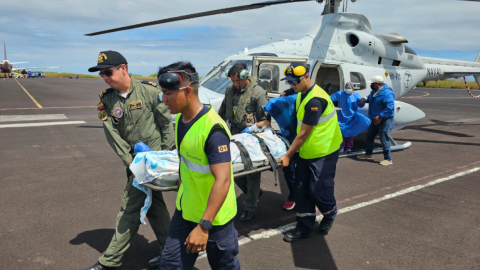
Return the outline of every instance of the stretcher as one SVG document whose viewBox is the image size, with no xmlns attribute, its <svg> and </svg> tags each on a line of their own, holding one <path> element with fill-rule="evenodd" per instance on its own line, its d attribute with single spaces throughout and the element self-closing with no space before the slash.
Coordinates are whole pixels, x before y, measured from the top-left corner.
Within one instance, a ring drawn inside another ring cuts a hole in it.
<svg viewBox="0 0 480 270">
<path fill-rule="evenodd" d="M 279 157 L 275 157 L 271 154 L 270 150 L 263 140 L 260 139 L 260 146 L 266 158 L 265 160 L 253 161 L 250 159 L 248 150 L 244 147 L 243 147 L 239 141 L 233 141 L 240 151 L 242 163 L 233 163 L 232 166 L 233 174 L 234 178 L 238 178 L 268 170 L 273 170 L 275 177 L 275 184 L 277 184 L 277 176 L 276 171 L 279 166 Z M 177 183 L 179 179 L 179 173 L 175 173 L 156 178 L 148 183 L 142 183 L 142 185 L 156 191 L 170 191 L 178 189 Z M 277 133 L 275 133 L 284 145 L 287 150 L 290 146 L 289 142 L 282 136 Z M 258 139 L 260 137 L 254 135 Z"/>
<path fill-rule="evenodd" d="M 278 162 L 279 158 L 274 158 L 270 155 L 266 155 L 268 159 L 259 161 L 253 161 L 249 163 L 233 163 L 232 166 L 233 174 L 234 178 L 243 177 L 252 174 L 268 170 L 273 170 L 275 177 L 275 182 L 277 176 L 276 171 L 279 166 Z M 142 185 L 149 188 L 154 191 L 173 191 L 178 189 L 177 183 L 179 179 L 178 173 L 162 176 L 155 179 L 148 183 L 143 183 Z M 403 144 L 398 144 L 393 138 L 389 136 L 392 145 L 391 147 L 391 151 L 397 151 L 406 149 L 411 146 L 411 142 L 407 142 Z M 338 158 L 358 156 L 365 153 L 364 149 L 346 153 L 341 153 Z M 282 136 L 278 134 L 278 137 L 282 139 L 288 149 L 290 146 L 289 142 Z M 382 153 L 383 149 L 381 147 L 373 148 L 373 153 Z M 264 153 L 266 152 L 265 149 L 262 149 Z"/>
<path fill-rule="evenodd" d="M 178 173 L 164 176 L 155 179 L 149 183 L 140 184 L 147 187 L 155 191 L 173 191 L 178 189 L 177 183 L 179 179 Z M 232 168 L 234 175 L 233 173 L 234 178 L 243 177 L 252 174 L 268 170 L 272 170 L 272 167 L 267 159 L 263 161 L 258 161 L 252 162 L 253 168 L 254 169 L 245 171 L 245 163 L 236 163 L 232 164 Z M 279 159 L 276 159 L 278 165 Z"/>
</svg>

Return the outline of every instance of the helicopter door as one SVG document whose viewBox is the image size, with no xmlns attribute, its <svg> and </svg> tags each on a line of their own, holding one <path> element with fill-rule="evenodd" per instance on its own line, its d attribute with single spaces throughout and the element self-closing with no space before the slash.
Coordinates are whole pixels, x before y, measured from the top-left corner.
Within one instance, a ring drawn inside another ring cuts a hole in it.
<svg viewBox="0 0 480 270">
<path fill-rule="evenodd" d="M 258 83 L 262 88 L 266 90 L 268 98 L 277 97 L 284 91 L 291 87 L 285 83 L 280 81 L 284 76 L 283 72 L 286 67 L 293 62 L 298 62 L 307 63 L 307 59 L 289 58 L 269 57 L 253 56 L 252 71 L 252 75 L 258 79 Z"/>
<path fill-rule="evenodd" d="M 312 72 L 312 78 L 318 86 L 319 86 L 323 89 L 330 95 L 342 89 L 343 89 L 344 82 L 343 73 L 340 65 L 334 65 L 321 63 L 317 63 L 317 64 Z"/>
</svg>

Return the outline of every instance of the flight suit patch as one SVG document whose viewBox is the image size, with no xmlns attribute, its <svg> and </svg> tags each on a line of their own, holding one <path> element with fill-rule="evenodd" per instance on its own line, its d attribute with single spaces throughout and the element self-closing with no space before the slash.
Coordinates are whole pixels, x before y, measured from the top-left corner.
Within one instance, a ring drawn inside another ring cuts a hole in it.
<svg viewBox="0 0 480 270">
<path fill-rule="evenodd" d="M 129 110 L 133 110 L 142 108 L 143 107 L 143 103 L 142 100 L 139 100 L 135 101 L 129 102 Z"/>
<path fill-rule="evenodd" d="M 106 111 L 105 110 L 101 110 L 98 115 L 99 119 L 103 121 L 106 121 L 108 117 L 108 115 Z"/>
<path fill-rule="evenodd" d="M 117 118 L 121 118 L 123 115 L 123 110 L 119 107 L 115 108 L 113 111 L 113 115 Z"/>
<path fill-rule="evenodd" d="M 105 110 L 105 106 L 104 103 L 100 103 L 98 104 L 97 105 L 97 109 L 98 111 Z"/>
</svg>

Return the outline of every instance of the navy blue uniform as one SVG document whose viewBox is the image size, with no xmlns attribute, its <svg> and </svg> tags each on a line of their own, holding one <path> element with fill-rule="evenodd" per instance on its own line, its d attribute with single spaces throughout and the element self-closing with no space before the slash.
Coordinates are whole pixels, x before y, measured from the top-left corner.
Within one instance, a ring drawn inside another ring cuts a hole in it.
<svg viewBox="0 0 480 270">
<path fill-rule="evenodd" d="M 295 192 L 296 212 L 301 214 L 297 214 L 297 223 L 296 230 L 305 233 L 309 233 L 313 228 L 315 223 L 316 213 L 315 207 L 317 207 L 323 215 L 325 219 L 334 219 L 337 213 L 335 196 L 334 195 L 334 180 L 336 169 L 336 165 L 339 155 L 338 150 L 328 155 L 323 157 L 312 159 L 304 159 L 297 155 L 296 167 L 295 172 L 296 176 L 295 181 Z M 305 105 L 305 111 L 304 118 L 302 122 L 307 125 L 315 126 L 318 122 L 321 116 L 328 104 L 326 100 L 319 98 L 314 98 Z M 318 107 L 318 110 L 312 110 L 312 107 Z M 307 93 L 300 98 L 306 97 Z"/>
</svg>

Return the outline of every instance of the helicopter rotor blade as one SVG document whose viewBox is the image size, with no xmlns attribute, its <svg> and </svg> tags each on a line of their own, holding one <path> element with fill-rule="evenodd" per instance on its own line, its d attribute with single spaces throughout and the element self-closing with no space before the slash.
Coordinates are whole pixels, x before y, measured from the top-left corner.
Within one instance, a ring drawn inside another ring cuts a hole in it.
<svg viewBox="0 0 480 270">
<path fill-rule="evenodd" d="M 254 9 L 262 8 L 268 6 L 282 4 L 290 3 L 312 1 L 316 0 L 280 0 L 278 1 L 269 1 L 233 7 L 220 9 L 209 11 L 196 13 L 158 20 L 137 24 L 121 27 L 106 30 L 85 34 L 87 36 L 94 36 L 109 33 L 126 30 L 138 28 L 152 25 L 161 24 L 178 21 L 189 19 L 214 15 Z"/>
</svg>

